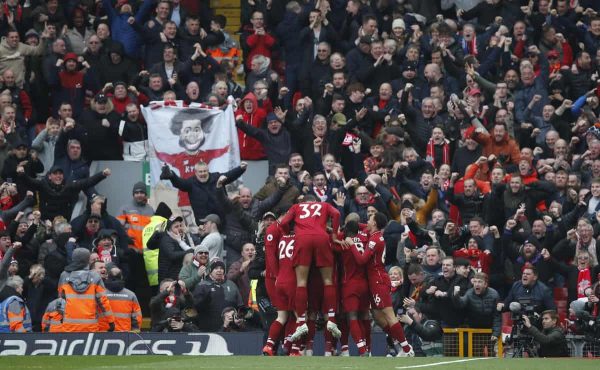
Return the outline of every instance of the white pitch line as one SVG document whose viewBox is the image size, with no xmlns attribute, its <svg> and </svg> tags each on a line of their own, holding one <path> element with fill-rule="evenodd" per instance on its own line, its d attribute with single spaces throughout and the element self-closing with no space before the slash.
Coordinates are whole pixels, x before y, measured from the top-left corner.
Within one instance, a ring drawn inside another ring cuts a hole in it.
<svg viewBox="0 0 600 370">
<path fill-rule="evenodd" d="M 396 369 L 405 369 L 420 368 L 451 364 L 458 363 L 474 361 L 483 360 L 487 360 L 494 359 L 494 357 L 491 357 L 487 358 L 478 358 L 464 359 L 449 361 L 438 362 L 426 364 L 416 365 L 404 366 L 400 367 L 396 367 Z"/>
</svg>

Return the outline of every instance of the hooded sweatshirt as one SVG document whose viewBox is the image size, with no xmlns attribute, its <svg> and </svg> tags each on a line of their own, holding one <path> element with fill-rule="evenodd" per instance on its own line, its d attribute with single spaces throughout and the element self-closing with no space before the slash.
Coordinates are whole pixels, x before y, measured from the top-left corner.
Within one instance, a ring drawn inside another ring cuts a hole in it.
<svg viewBox="0 0 600 370">
<path fill-rule="evenodd" d="M 267 113 L 261 108 L 259 108 L 256 96 L 252 93 L 248 93 L 242 100 L 239 105 L 239 107 L 234 116 L 242 115 L 244 122 L 249 125 L 258 129 L 263 125 Z M 238 136 L 240 151 L 240 156 L 242 160 L 259 160 L 265 158 L 265 153 L 262 144 L 257 140 L 253 138 L 238 128 Z M 247 112 L 244 108 L 245 102 L 248 100 L 252 102 L 252 108 L 251 112 Z"/>
</svg>

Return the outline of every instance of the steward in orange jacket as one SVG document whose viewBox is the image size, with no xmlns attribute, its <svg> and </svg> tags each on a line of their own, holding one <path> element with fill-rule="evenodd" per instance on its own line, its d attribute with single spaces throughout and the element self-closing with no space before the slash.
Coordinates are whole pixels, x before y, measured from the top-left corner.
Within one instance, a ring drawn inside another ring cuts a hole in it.
<svg viewBox="0 0 600 370">
<path fill-rule="evenodd" d="M 7 279 L 6 285 L 2 291 L 2 295 L 0 305 L 0 333 L 24 333 L 32 331 L 31 315 L 22 297 L 23 287 L 23 280 L 18 276 L 12 276 Z"/>
<path fill-rule="evenodd" d="M 136 296 L 132 291 L 124 288 L 124 282 L 121 270 L 114 266 L 108 273 L 108 277 L 105 283 L 107 289 L 106 294 L 110 303 L 115 322 L 115 331 L 127 332 L 133 331 L 140 332 L 142 321 L 142 316 L 141 309 Z M 104 314 L 99 318 L 100 326 L 100 331 L 105 331 L 109 329 L 108 316 Z"/>
<path fill-rule="evenodd" d="M 89 270 L 88 265 L 90 253 L 86 248 L 78 248 L 73 251 L 71 263 L 65 267 L 65 271 L 61 274 L 58 286 L 58 295 L 66 300 L 62 328 L 64 332 L 99 332 L 99 322 L 97 316 L 97 311 L 106 315 L 109 326 L 108 331 L 114 331 L 115 326 L 115 322 L 102 280 L 97 272 Z"/>
<path fill-rule="evenodd" d="M 54 333 L 63 331 L 62 326 L 66 301 L 62 298 L 57 298 L 49 303 L 44 314 L 42 318 L 42 332 L 47 332 Z"/>
<path fill-rule="evenodd" d="M 146 189 L 146 185 L 142 182 L 138 182 L 133 187 L 133 198 L 131 202 L 122 207 L 117 218 L 123 225 L 127 231 L 127 233 L 131 240 L 130 245 L 141 254 L 143 250 L 142 235 L 144 227 L 150 223 L 150 218 L 154 215 L 154 211 L 151 206 L 147 205 L 148 201 Z"/>
</svg>

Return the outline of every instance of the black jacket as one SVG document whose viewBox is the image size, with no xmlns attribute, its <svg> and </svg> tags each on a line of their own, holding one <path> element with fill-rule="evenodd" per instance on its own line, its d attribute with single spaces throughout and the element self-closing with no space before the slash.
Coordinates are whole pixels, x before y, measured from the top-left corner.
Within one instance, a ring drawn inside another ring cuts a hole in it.
<svg viewBox="0 0 600 370">
<path fill-rule="evenodd" d="M 223 322 L 221 315 L 224 308 L 229 307 L 237 308 L 243 304 L 241 296 L 237 287 L 232 281 L 226 280 L 222 283 L 218 283 L 209 278 L 197 284 L 193 294 L 195 307 L 198 311 L 199 315 L 198 327 L 203 331 L 216 332 L 222 328 Z"/>
<path fill-rule="evenodd" d="M 171 171 L 161 175 L 161 179 L 169 179 L 174 187 L 189 194 L 190 203 L 196 219 L 201 219 L 210 214 L 218 214 L 222 220 L 225 218 L 225 212 L 223 208 L 217 200 L 216 189 L 216 183 L 221 175 L 225 175 L 227 178 L 225 185 L 238 179 L 244 172 L 241 167 L 237 167 L 224 174 L 218 173 L 210 173 L 208 181 L 204 183 L 200 182 L 194 175 L 186 179 L 182 179 Z"/>
<path fill-rule="evenodd" d="M 83 147 L 86 159 L 91 161 L 100 160 L 122 160 L 122 149 L 119 141 L 118 128 L 119 117 L 117 113 L 113 111 L 107 114 L 100 114 L 92 110 L 85 110 L 82 114 L 80 120 L 81 125 L 85 131 Z M 104 127 L 102 124 L 103 119 L 109 120 L 109 127 Z"/>
<path fill-rule="evenodd" d="M 442 275 L 433 278 L 430 282 L 427 287 L 434 286 L 440 291 L 447 293 L 446 297 L 436 297 L 434 294 L 430 295 L 423 291 L 423 300 L 421 304 L 421 309 L 430 317 L 440 319 L 442 323 L 451 327 L 457 327 L 461 325 L 465 317 L 465 313 L 460 309 L 454 306 L 452 302 L 453 290 L 456 285 L 460 286 L 462 292 L 466 292 L 468 284 L 467 280 L 455 274 L 452 278 L 447 279 Z"/>
<path fill-rule="evenodd" d="M 283 126 L 278 134 L 272 134 L 268 129 L 256 128 L 242 121 L 236 121 L 236 127 L 259 141 L 263 146 L 265 150 L 269 164 L 269 174 L 273 174 L 277 164 L 288 162 L 292 149 L 290 134 Z"/>
<path fill-rule="evenodd" d="M 538 355 L 541 357 L 569 357 L 569 352 L 566 339 L 562 329 L 558 327 L 540 330 L 534 326 L 530 326 L 527 330 L 534 340 L 540 344 Z"/>
<path fill-rule="evenodd" d="M 39 172 L 40 173 L 44 171 L 44 167 L 42 163 L 39 159 L 33 160 L 29 154 L 22 159 L 17 158 L 15 155 L 11 154 L 6 159 L 3 166 L 1 176 L 5 181 L 14 182 L 17 186 L 19 197 L 19 199 L 24 199 L 27 189 L 24 179 L 17 174 L 16 170 L 20 162 L 27 161 L 27 164 L 24 165 L 25 172 L 29 177 L 35 178 Z"/>
<path fill-rule="evenodd" d="M 39 201 L 40 209 L 43 219 L 48 219 L 52 220 L 56 216 L 60 215 L 70 220 L 76 200 L 75 196 L 81 191 L 97 184 L 106 178 L 102 172 L 100 172 L 84 180 L 75 181 L 58 185 L 54 184 L 46 177 L 40 180 L 32 178 L 26 175 L 21 175 L 28 187 L 39 192 Z"/>
<path fill-rule="evenodd" d="M 185 251 L 180 247 L 179 243 L 166 232 L 155 232 L 147 242 L 147 247 L 152 250 L 159 249 L 158 268 L 158 277 L 160 282 L 167 278 L 178 280 L 184 257 L 187 253 L 193 253 L 193 248 Z"/>
</svg>

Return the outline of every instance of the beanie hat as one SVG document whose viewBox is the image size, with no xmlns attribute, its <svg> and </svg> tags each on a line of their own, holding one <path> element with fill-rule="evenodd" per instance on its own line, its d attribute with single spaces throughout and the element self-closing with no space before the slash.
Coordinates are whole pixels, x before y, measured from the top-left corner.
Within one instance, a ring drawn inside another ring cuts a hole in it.
<svg viewBox="0 0 600 370">
<path fill-rule="evenodd" d="M 590 134 L 594 135 L 596 139 L 600 140 L 600 122 L 598 122 L 596 123 L 588 129 L 586 135 L 589 134 Z"/>
<path fill-rule="evenodd" d="M 71 53 L 66 53 L 63 58 L 64 63 L 65 62 L 69 60 L 73 60 L 77 61 L 78 57 L 76 53 L 70 52 Z"/>
<path fill-rule="evenodd" d="M 398 19 L 394 19 L 392 23 L 392 29 L 397 28 L 399 28 L 406 29 L 404 20 L 400 18 L 396 18 Z"/>
<path fill-rule="evenodd" d="M 401 203 L 401 209 L 409 209 L 414 210 L 414 206 L 412 202 L 406 199 Z"/>
<path fill-rule="evenodd" d="M 537 238 L 533 236 L 529 236 L 525 242 L 524 241 L 523 245 L 530 244 L 534 245 L 539 251 L 541 247 L 541 244 Z"/>
<path fill-rule="evenodd" d="M 134 184 L 132 191 L 135 195 L 136 192 L 143 192 L 145 195 L 146 193 L 146 187 L 145 183 L 140 181 Z"/>
<path fill-rule="evenodd" d="M 172 214 L 172 212 L 170 208 L 166 203 L 162 202 L 160 202 L 156 209 L 155 214 L 156 216 L 160 216 L 166 219 L 170 218 Z"/>
<path fill-rule="evenodd" d="M 276 115 L 272 112 L 268 114 L 266 118 L 266 122 L 268 123 L 272 121 L 278 121 L 278 119 Z"/>
</svg>

